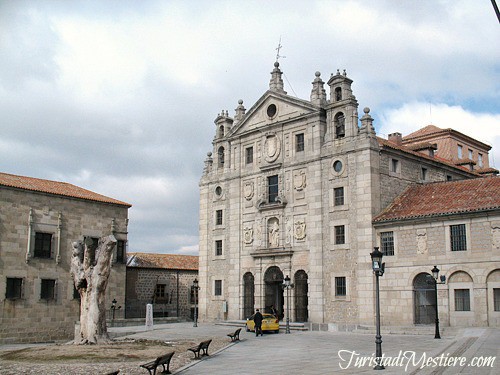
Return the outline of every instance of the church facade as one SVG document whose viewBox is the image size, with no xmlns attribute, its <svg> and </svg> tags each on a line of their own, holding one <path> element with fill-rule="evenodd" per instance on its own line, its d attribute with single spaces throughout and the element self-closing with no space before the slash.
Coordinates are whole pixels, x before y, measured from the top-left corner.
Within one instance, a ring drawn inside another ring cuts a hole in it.
<svg viewBox="0 0 500 375">
<path fill-rule="evenodd" d="M 200 252 L 199 265 L 200 291 L 199 318 L 210 321 L 217 320 L 246 319 L 257 308 L 267 310 L 274 306 L 283 317 L 289 309 L 291 321 L 306 322 L 322 329 L 349 329 L 361 324 L 373 325 L 374 319 L 374 279 L 369 255 L 373 248 L 389 241 L 374 224 L 374 219 L 411 185 L 478 178 L 495 172 L 488 164 L 488 146 L 457 132 L 452 135 L 459 140 L 464 152 L 481 145 L 481 168 L 477 168 L 478 161 L 453 160 L 436 156 L 437 147 L 430 130 L 424 131 L 426 139 L 403 137 L 397 132 L 384 139 L 376 136 L 369 108 L 364 108 L 362 117 L 358 117 L 358 103 L 352 91 L 352 81 L 345 72 L 331 75 L 325 85 L 318 71 L 313 79 L 310 100 L 303 100 L 288 95 L 284 89 L 281 70 L 277 61 L 272 72 L 269 88 L 248 111 L 240 100 L 232 118 L 225 110 L 215 118 L 215 134 L 212 151 L 208 153 L 200 185 Z M 390 275 L 391 260 L 387 258 L 387 273 L 381 282 L 382 294 L 401 283 L 396 274 Z M 288 293 L 281 286 L 288 275 L 294 287 Z M 428 264 L 434 259 L 425 259 L 421 272 L 427 272 Z M 396 324 L 411 324 L 411 320 L 397 319 Z M 450 143 L 451 138 L 444 135 L 441 141 Z"/>
</svg>

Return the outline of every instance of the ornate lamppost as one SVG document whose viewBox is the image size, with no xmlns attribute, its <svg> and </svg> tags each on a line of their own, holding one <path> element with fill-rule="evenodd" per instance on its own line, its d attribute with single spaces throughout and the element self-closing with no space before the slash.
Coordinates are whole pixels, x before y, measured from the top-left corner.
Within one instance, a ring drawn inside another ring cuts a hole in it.
<svg viewBox="0 0 500 375">
<path fill-rule="evenodd" d="M 199 288 L 200 290 L 199 284 L 197 278 L 195 278 L 193 282 L 192 288 L 194 292 L 194 322 L 193 327 L 197 327 L 197 318 L 198 320 L 197 311 L 198 294 Z"/>
<path fill-rule="evenodd" d="M 438 303 L 437 288 L 438 283 L 439 284 L 445 284 L 446 278 L 446 276 L 442 275 L 439 278 L 439 272 L 440 270 L 436 267 L 438 266 L 434 266 L 432 270 L 431 270 L 434 281 L 435 293 L 435 315 L 436 313 L 435 322 L 435 339 L 441 339 L 439 328 Z M 440 281 L 437 280 L 439 279 Z"/>
<path fill-rule="evenodd" d="M 290 276 L 286 275 L 283 281 L 283 285 L 282 286 L 286 291 L 287 304 L 286 305 L 286 328 L 285 333 L 289 334 L 290 332 L 290 309 L 289 311 L 290 303 L 289 292 L 291 288 L 295 287 L 294 286 L 291 282 Z"/>
<path fill-rule="evenodd" d="M 377 365 L 373 368 L 376 370 L 382 370 L 386 368 L 381 364 L 382 357 L 382 341 L 380 331 L 380 307 L 379 284 L 379 277 L 383 276 L 385 269 L 385 263 L 382 263 L 383 253 L 379 251 L 379 247 L 374 247 L 374 251 L 370 254 L 372 261 L 372 269 L 375 274 L 376 278 L 376 341 L 375 339 L 376 347 L 376 351 Z"/>
</svg>

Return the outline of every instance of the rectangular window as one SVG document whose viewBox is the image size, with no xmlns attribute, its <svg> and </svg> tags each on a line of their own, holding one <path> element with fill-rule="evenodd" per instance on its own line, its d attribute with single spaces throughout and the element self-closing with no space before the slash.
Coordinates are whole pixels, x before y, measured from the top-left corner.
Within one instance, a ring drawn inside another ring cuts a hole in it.
<svg viewBox="0 0 500 375">
<path fill-rule="evenodd" d="M 452 179 L 453 179 L 451 175 L 447 175 L 446 178 L 447 181 L 452 181 Z"/>
<path fill-rule="evenodd" d="M 454 291 L 455 305 L 455 311 L 470 311 L 470 293 L 469 289 L 455 289 Z"/>
<path fill-rule="evenodd" d="M 41 282 L 41 288 L 40 299 L 47 300 L 54 300 L 56 296 L 55 294 L 56 288 L 56 280 L 50 279 L 42 279 Z"/>
<path fill-rule="evenodd" d="M 215 280 L 214 285 L 214 295 L 217 296 L 221 296 L 222 294 L 222 280 Z"/>
<path fill-rule="evenodd" d="M 296 134 L 296 151 L 299 152 L 304 151 L 304 134 L 302 133 L 298 134 Z"/>
<path fill-rule="evenodd" d="M 222 225 L 223 221 L 223 211 L 221 210 L 216 210 L 216 225 Z"/>
<path fill-rule="evenodd" d="M 380 235 L 381 246 L 381 250 L 384 255 L 393 256 L 394 254 L 394 236 L 392 231 L 388 231 L 390 232 L 381 232 Z"/>
<path fill-rule="evenodd" d="M 493 293 L 494 307 L 494 311 L 500 311 L 500 288 L 493 288 Z"/>
<path fill-rule="evenodd" d="M 391 159 L 391 172 L 396 173 L 400 172 L 399 171 L 399 160 L 395 159 Z"/>
<path fill-rule="evenodd" d="M 336 226 L 334 227 L 335 231 L 335 244 L 337 245 L 341 244 L 345 244 L 345 226 L 343 225 L 339 225 L 341 226 Z"/>
<path fill-rule="evenodd" d="M 10 278 L 8 277 L 6 281 L 7 281 L 6 286 L 6 293 L 5 298 L 8 299 L 14 300 L 15 299 L 21 299 L 22 297 L 22 291 L 23 279 L 21 278 Z"/>
<path fill-rule="evenodd" d="M 35 236 L 35 240 L 34 257 L 41 258 L 51 258 L 52 242 L 52 233 L 46 233 L 36 232 Z"/>
<path fill-rule="evenodd" d="M 279 176 L 275 175 L 273 176 L 269 176 L 268 179 L 268 203 L 272 203 L 276 202 L 276 198 L 278 197 L 278 177 Z"/>
<path fill-rule="evenodd" d="M 457 225 L 451 225 L 450 228 L 450 235 L 451 251 L 465 251 L 467 250 L 466 239 L 466 228 L 465 224 L 461 224 Z"/>
<path fill-rule="evenodd" d="M 421 171 L 421 178 L 423 181 L 427 180 L 427 172 L 428 172 L 427 168 L 423 168 L 422 166 Z"/>
<path fill-rule="evenodd" d="M 253 147 L 250 147 L 246 148 L 246 164 L 250 164 L 253 163 Z"/>
<path fill-rule="evenodd" d="M 478 163 L 479 167 L 483 167 L 483 155 L 480 153 L 478 153 Z"/>
<path fill-rule="evenodd" d="M 344 188 L 342 187 L 338 187 L 340 188 L 334 188 L 334 205 L 336 206 L 340 206 L 344 205 Z"/>
<path fill-rule="evenodd" d="M 155 289 L 155 300 L 164 300 L 167 298 L 166 289 L 166 284 L 156 284 Z"/>
<path fill-rule="evenodd" d="M 457 153 L 458 159 L 462 159 L 463 155 L 463 147 L 460 145 L 458 145 L 457 148 Z"/>
<path fill-rule="evenodd" d="M 116 248 L 117 246 L 116 261 L 118 263 L 125 263 L 125 252 L 126 254 L 125 247 L 125 241 L 123 240 L 117 240 L 117 243 Z"/>
<path fill-rule="evenodd" d="M 344 277 L 335 277 L 335 295 L 338 296 L 346 296 L 346 278 Z"/>
<path fill-rule="evenodd" d="M 221 256 L 222 254 L 222 249 L 223 251 L 222 244 L 222 240 L 216 240 L 215 243 L 215 255 L 217 256 Z"/>
<path fill-rule="evenodd" d="M 469 159 L 473 160 L 473 150 L 468 149 L 470 150 L 468 150 Z"/>
</svg>

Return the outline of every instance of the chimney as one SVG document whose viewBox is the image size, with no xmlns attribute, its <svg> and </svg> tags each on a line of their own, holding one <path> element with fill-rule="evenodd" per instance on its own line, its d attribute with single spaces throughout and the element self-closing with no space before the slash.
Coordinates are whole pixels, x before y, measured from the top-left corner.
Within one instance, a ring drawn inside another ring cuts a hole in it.
<svg viewBox="0 0 500 375">
<path fill-rule="evenodd" d="M 388 135 L 388 139 L 389 141 L 394 143 L 401 147 L 402 143 L 402 134 L 398 132 L 393 133 Z"/>
</svg>

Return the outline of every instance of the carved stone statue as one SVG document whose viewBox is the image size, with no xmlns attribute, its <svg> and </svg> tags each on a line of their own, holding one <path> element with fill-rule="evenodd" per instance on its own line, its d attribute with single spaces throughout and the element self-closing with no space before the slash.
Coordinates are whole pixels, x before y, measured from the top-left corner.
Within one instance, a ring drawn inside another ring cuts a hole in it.
<svg viewBox="0 0 500 375">
<path fill-rule="evenodd" d="M 277 222 L 275 221 L 270 225 L 269 232 L 269 246 L 272 247 L 278 247 L 279 245 L 279 226 Z"/>
</svg>

